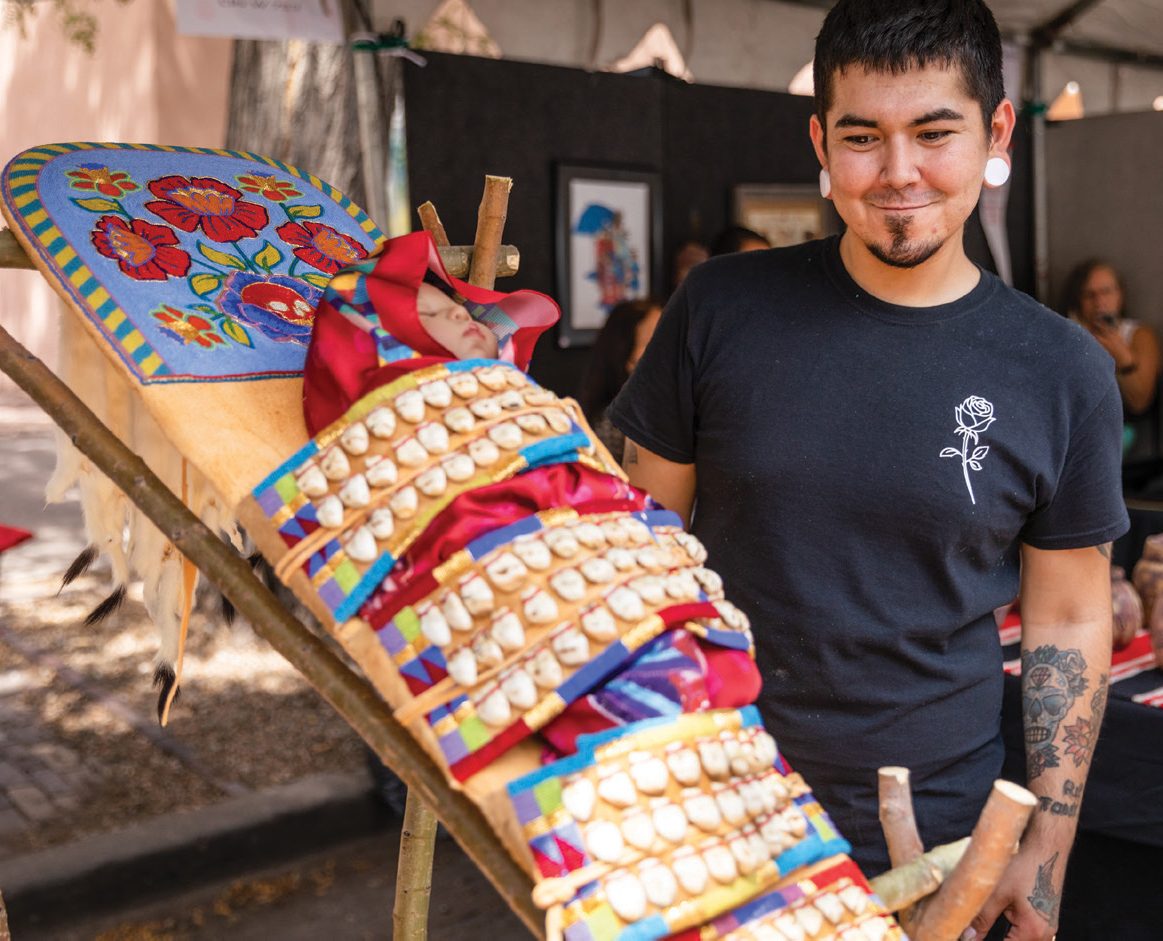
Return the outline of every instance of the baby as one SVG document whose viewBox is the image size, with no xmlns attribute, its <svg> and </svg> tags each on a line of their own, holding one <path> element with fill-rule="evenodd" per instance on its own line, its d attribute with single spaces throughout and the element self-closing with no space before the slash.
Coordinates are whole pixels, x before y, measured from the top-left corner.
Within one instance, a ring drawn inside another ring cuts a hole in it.
<svg viewBox="0 0 1163 941">
<path fill-rule="evenodd" d="M 416 305 L 420 323 L 428 335 L 455 358 L 460 360 L 477 358 L 494 359 L 498 358 L 498 340 L 489 328 L 473 319 L 466 308 L 439 288 L 427 282 L 421 283 L 417 292 Z"/>
</svg>

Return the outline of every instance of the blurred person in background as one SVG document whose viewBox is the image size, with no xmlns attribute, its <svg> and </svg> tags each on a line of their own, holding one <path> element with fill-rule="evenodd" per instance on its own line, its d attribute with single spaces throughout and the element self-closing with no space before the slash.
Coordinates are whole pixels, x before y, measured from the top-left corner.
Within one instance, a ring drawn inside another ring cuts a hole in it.
<svg viewBox="0 0 1163 941">
<path fill-rule="evenodd" d="M 722 231 L 713 241 L 711 249 L 711 256 L 716 256 L 734 253 L 762 250 L 771 248 L 771 244 L 765 236 L 751 229 L 738 225 L 731 225 Z"/>
<path fill-rule="evenodd" d="M 661 302 L 645 298 L 623 302 L 612 309 L 592 348 L 579 398 L 583 411 L 599 437 L 617 461 L 621 462 L 624 448 L 624 436 L 607 417 L 607 409 L 635 368 L 657 325 L 662 311 Z"/>
<path fill-rule="evenodd" d="M 1077 264 L 1067 278 L 1061 309 L 1072 319 L 1086 328 L 1112 357 L 1125 411 L 1130 415 L 1141 415 L 1154 404 L 1160 369 L 1160 351 L 1158 339 L 1150 326 L 1125 315 L 1126 294 L 1122 278 L 1112 265 L 1100 259 L 1092 258 Z"/>
<path fill-rule="evenodd" d="M 702 242 L 691 239 L 681 243 L 675 253 L 673 263 L 673 275 L 672 288 L 677 288 L 686 277 L 690 270 L 710 257 L 710 251 Z"/>
</svg>

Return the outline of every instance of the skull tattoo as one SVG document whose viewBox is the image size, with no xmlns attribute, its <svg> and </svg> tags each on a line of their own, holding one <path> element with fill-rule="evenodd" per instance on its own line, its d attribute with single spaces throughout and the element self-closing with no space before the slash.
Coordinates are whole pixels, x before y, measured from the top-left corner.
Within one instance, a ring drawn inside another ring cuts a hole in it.
<svg viewBox="0 0 1163 941">
<path fill-rule="evenodd" d="M 1030 779 L 1037 777 L 1044 769 L 1059 766 L 1058 749 L 1054 743 L 1060 726 L 1075 701 L 1088 687 L 1084 673 L 1087 664 L 1077 649 L 1061 651 L 1049 644 L 1022 654 L 1024 729 Z"/>
</svg>

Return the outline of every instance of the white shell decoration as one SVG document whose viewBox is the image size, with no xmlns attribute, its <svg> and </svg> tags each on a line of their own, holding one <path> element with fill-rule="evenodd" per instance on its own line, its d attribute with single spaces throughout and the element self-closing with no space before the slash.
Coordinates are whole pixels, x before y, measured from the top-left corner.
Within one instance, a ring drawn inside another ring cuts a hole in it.
<svg viewBox="0 0 1163 941">
<path fill-rule="evenodd" d="M 470 573 L 461 580 L 458 585 L 463 604 L 474 617 L 489 613 L 495 606 L 495 600 L 492 590 L 483 577 L 476 573 Z"/>
<path fill-rule="evenodd" d="M 345 552 L 349 558 L 357 562 L 366 563 L 374 562 L 378 556 L 376 542 L 370 530 L 365 526 L 361 526 L 352 532 L 347 538 L 344 545 Z"/>
<path fill-rule="evenodd" d="M 646 575 L 631 580 L 628 585 L 634 591 L 647 603 L 653 605 L 661 605 L 665 598 L 665 582 L 662 577 L 655 575 Z"/>
<path fill-rule="evenodd" d="M 452 636 L 450 627 L 440 608 L 430 602 L 424 602 L 416 607 L 415 611 L 419 618 L 421 632 L 429 642 L 437 646 L 442 647 L 451 643 Z"/>
<path fill-rule="evenodd" d="M 767 731 L 761 731 L 753 738 L 753 744 L 755 748 L 755 759 L 757 764 L 764 768 L 770 768 L 775 762 L 777 755 L 777 747 L 774 739 Z"/>
<path fill-rule="evenodd" d="M 760 834 L 768 846 L 771 856 L 777 856 L 794 841 L 790 839 L 785 824 L 780 816 L 776 815 L 765 820 L 760 826 Z"/>
<path fill-rule="evenodd" d="M 796 919 L 803 928 L 807 935 L 814 936 L 819 932 L 823 925 L 823 916 L 811 904 L 806 904 L 797 908 L 795 912 Z"/>
<path fill-rule="evenodd" d="M 523 440 L 523 435 L 520 429 L 515 423 L 507 421 L 491 427 L 488 432 L 488 437 L 499 447 L 506 450 L 515 450 L 519 448 Z"/>
<path fill-rule="evenodd" d="M 563 410 L 559 409 L 549 409 L 544 414 L 546 420 L 551 430 L 556 434 L 564 434 L 569 433 L 572 429 L 573 423 Z"/>
<path fill-rule="evenodd" d="M 690 558 L 698 564 L 702 564 L 706 561 L 707 553 L 705 548 L 696 536 L 686 532 L 679 532 L 674 535 L 675 541 L 680 545 Z"/>
<path fill-rule="evenodd" d="M 716 602 L 716 608 L 720 616 L 730 629 L 743 633 L 750 630 L 750 622 L 746 615 L 729 601 L 721 600 Z"/>
<path fill-rule="evenodd" d="M 440 455 L 448 452 L 450 445 L 449 433 L 445 425 L 432 422 L 419 425 L 416 431 L 416 437 L 418 441 L 429 453 Z"/>
<path fill-rule="evenodd" d="M 347 453 L 356 456 L 363 455 L 369 448 L 369 436 L 367 427 L 361 422 L 356 422 L 345 428 L 340 437 L 340 444 Z"/>
<path fill-rule="evenodd" d="M 751 847 L 754 857 L 762 863 L 771 857 L 771 852 L 767 844 L 757 830 L 753 828 L 749 828 L 746 835 Z"/>
<path fill-rule="evenodd" d="M 848 885 L 839 892 L 839 899 L 846 908 L 855 915 L 860 915 L 867 909 L 869 902 L 869 897 L 858 885 Z"/>
<path fill-rule="evenodd" d="M 492 636 L 503 649 L 510 651 L 520 650 L 525 641 L 525 634 L 524 627 L 519 617 L 507 608 L 502 608 L 492 619 L 490 631 Z"/>
<path fill-rule="evenodd" d="M 799 839 L 806 835 L 807 823 L 802 813 L 796 805 L 790 805 L 784 809 L 781 815 L 787 830 L 794 838 Z"/>
<path fill-rule="evenodd" d="M 747 774 L 753 770 L 760 770 L 755 765 L 754 757 L 755 755 L 754 748 L 748 743 L 741 743 L 739 753 L 731 757 L 731 768 L 733 773 L 737 776 L 742 776 Z"/>
<path fill-rule="evenodd" d="M 420 422 L 423 418 L 425 413 L 425 403 L 420 393 L 416 390 L 408 390 L 395 397 L 394 404 L 396 411 L 401 418 L 413 424 Z"/>
<path fill-rule="evenodd" d="M 315 505 L 316 515 L 321 525 L 330 528 L 337 528 L 342 525 L 344 512 L 343 505 L 337 496 L 329 495 Z"/>
<path fill-rule="evenodd" d="M 654 539 L 648 526 L 640 520 L 630 517 L 623 517 L 620 522 L 623 529 L 626 533 L 629 544 L 636 546 L 644 546 L 650 544 Z"/>
<path fill-rule="evenodd" d="M 452 432 L 460 434 L 467 433 L 475 427 L 476 421 L 470 410 L 462 406 L 458 406 L 445 412 L 443 418 L 445 424 Z"/>
<path fill-rule="evenodd" d="M 737 791 L 743 802 L 747 818 L 755 818 L 766 812 L 765 801 L 764 797 L 766 789 L 762 784 L 756 781 L 748 781 L 737 786 Z"/>
<path fill-rule="evenodd" d="M 448 477 L 443 468 L 429 468 L 416 478 L 416 489 L 423 493 L 425 497 L 440 497 L 443 492 L 448 489 Z"/>
<path fill-rule="evenodd" d="M 741 796 L 732 787 L 726 787 L 716 792 L 715 799 L 723 818 L 728 824 L 735 826 L 747 819 L 745 804 Z"/>
<path fill-rule="evenodd" d="M 678 886 L 674 875 L 668 867 L 653 860 L 641 865 L 637 871 L 647 897 L 651 904 L 661 909 L 667 908 L 676 902 Z"/>
<path fill-rule="evenodd" d="M 507 387 L 506 374 L 506 367 L 495 366 L 483 368 L 477 371 L 477 377 L 482 385 L 493 391 L 498 391 Z"/>
<path fill-rule="evenodd" d="M 621 547 L 626 545 L 628 541 L 628 537 L 621 525 L 620 520 L 616 519 L 609 519 L 598 525 L 610 546 Z"/>
<path fill-rule="evenodd" d="M 837 895 L 831 892 L 824 892 L 814 897 L 811 902 L 817 910 L 823 914 L 826 919 L 834 925 L 839 924 L 845 917 L 844 907 Z"/>
<path fill-rule="evenodd" d="M 541 406 L 551 404 L 557 396 L 549 390 L 539 387 L 531 387 L 524 392 L 524 399 L 527 404 L 533 406 Z"/>
<path fill-rule="evenodd" d="M 551 645 L 559 660 L 564 666 L 578 666 L 587 662 L 590 657 L 589 641 L 576 627 L 571 626 L 553 638 Z"/>
<path fill-rule="evenodd" d="M 565 529 L 552 529 L 545 533 L 545 542 L 553 554 L 561 558 L 569 559 L 576 555 L 580 548 L 578 541 L 570 531 Z"/>
<path fill-rule="evenodd" d="M 711 779 L 723 779 L 729 774 L 729 762 L 725 751 L 721 743 L 715 740 L 707 740 L 696 743 L 703 769 Z"/>
<path fill-rule="evenodd" d="M 460 372 L 449 376 L 447 382 L 454 393 L 458 396 L 465 399 L 471 398 L 479 392 L 479 382 L 472 372 Z"/>
<path fill-rule="evenodd" d="M 365 476 L 369 484 L 375 487 L 385 487 L 396 483 L 398 479 L 398 467 L 392 459 L 385 456 L 374 460 L 368 459 Z"/>
<path fill-rule="evenodd" d="M 638 550 L 636 554 L 636 558 L 639 565 L 649 571 L 658 571 L 665 567 L 665 558 L 660 549 L 656 546 L 647 546 Z"/>
<path fill-rule="evenodd" d="M 671 844 L 678 844 L 682 842 L 686 834 L 688 826 L 688 820 L 682 808 L 675 804 L 666 802 L 652 809 L 652 819 L 656 832 Z"/>
<path fill-rule="evenodd" d="M 612 640 L 618 633 L 617 625 L 609 610 L 601 605 L 595 605 L 584 612 L 581 616 L 581 625 L 586 634 L 596 641 L 601 642 Z"/>
<path fill-rule="evenodd" d="M 368 520 L 368 527 L 377 540 L 386 540 L 394 533 L 394 517 L 389 508 L 381 507 L 372 512 Z"/>
<path fill-rule="evenodd" d="M 860 926 L 866 940 L 869 941 L 881 941 L 889 934 L 889 929 L 887 921 L 881 917 L 877 917 L 866 920 Z"/>
<path fill-rule="evenodd" d="M 522 408 L 524 401 L 523 397 L 520 393 L 513 390 L 506 390 L 497 397 L 499 403 L 504 410 L 510 411 Z"/>
<path fill-rule="evenodd" d="M 726 846 L 719 844 L 706 849 L 702 854 L 703 858 L 712 877 L 718 882 L 726 884 L 734 880 L 738 874 L 738 868 L 734 857 Z"/>
<path fill-rule="evenodd" d="M 365 417 L 365 423 L 373 436 L 380 439 L 389 439 L 395 431 L 397 424 L 395 414 L 392 410 L 385 406 L 379 406 Z"/>
<path fill-rule="evenodd" d="M 481 634 L 474 638 L 471 644 L 472 651 L 477 661 L 478 667 L 487 669 L 498 665 L 503 661 L 504 655 L 502 650 L 497 641 L 487 634 Z"/>
<path fill-rule="evenodd" d="M 488 398 L 478 399 L 471 402 L 468 407 L 472 414 L 483 420 L 491 420 L 499 417 L 502 413 L 502 409 L 500 403 L 496 397 L 486 397 Z"/>
<path fill-rule="evenodd" d="M 649 816 L 645 811 L 636 811 L 622 817 L 621 825 L 622 833 L 627 843 L 637 849 L 644 851 L 649 850 L 655 841 L 655 831 Z"/>
<path fill-rule="evenodd" d="M 414 436 L 407 436 L 396 446 L 395 453 L 397 462 L 406 467 L 418 467 L 424 464 L 428 458 L 428 454 L 426 450 Z"/>
<path fill-rule="evenodd" d="M 347 456 L 340 447 L 331 447 L 324 452 L 319 460 L 319 465 L 327 479 L 333 481 L 345 480 L 351 474 L 351 467 Z"/>
<path fill-rule="evenodd" d="M 679 883 L 686 892 L 692 895 L 700 895 L 706 887 L 708 879 L 708 870 L 707 865 L 699 855 L 691 851 L 687 853 L 680 853 L 675 855 L 672 860 L 671 867 Z"/>
<path fill-rule="evenodd" d="M 666 788 L 669 776 L 666 765 L 660 758 L 651 756 L 642 760 L 632 761 L 629 771 L 638 790 L 648 795 L 655 796 L 662 794 Z"/>
<path fill-rule="evenodd" d="M 759 865 L 763 857 L 756 857 L 749 840 L 741 835 L 732 839 L 728 842 L 727 847 L 734 859 L 740 873 L 747 875 L 754 871 Z"/>
<path fill-rule="evenodd" d="M 443 380 L 435 380 L 420 385 L 418 390 L 426 403 L 435 408 L 442 409 L 448 407 L 452 400 L 452 390 L 448 383 Z"/>
<path fill-rule="evenodd" d="M 544 648 L 537 652 L 528 664 L 529 672 L 537 686 L 543 689 L 555 689 L 564 681 L 564 670 L 550 649 Z"/>
<path fill-rule="evenodd" d="M 472 617 L 461 598 L 457 593 L 449 591 L 444 596 L 441 602 L 441 609 L 450 626 L 457 631 L 469 631 L 473 625 Z"/>
<path fill-rule="evenodd" d="M 338 492 L 338 496 L 345 506 L 354 509 L 359 509 L 369 505 L 371 497 L 367 479 L 361 474 L 356 474 L 347 480 Z"/>
<path fill-rule="evenodd" d="M 637 567 L 637 565 L 634 553 L 625 548 L 612 548 L 606 552 L 605 557 L 618 571 L 623 572 L 628 571 Z"/>
<path fill-rule="evenodd" d="M 623 620 L 635 622 L 641 620 L 645 615 L 645 609 L 641 597 L 632 590 L 624 586 L 620 586 L 612 591 L 605 599 L 616 616 Z"/>
<path fill-rule="evenodd" d="M 682 806 L 690 822 L 701 830 L 709 833 L 717 831 L 722 821 L 722 816 L 717 804 L 711 796 L 695 789 L 691 796 L 684 798 Z"/>
<path fill-rule="evenodd" d="M 685 787 L 692 786 L 698 783 L 701 777 L 702 770 L 698 755 L 684 744 L 672 750 L 668 749 L 666 760 L 667 766 L 677 782 Z"/>
<path fill-rule="evenodd" d="M 781 932 L 782 936 L 789 941 L 805 941 L 805 935 L 802 928 L 791 913 L 786 913 L 776 917 L 773 923 L 774 927 Z"/>
<path fill-rule="evenodd" d="M 552 560 L 549 548 L 540 538 L 523 538 L 516 541 L 513 545 L 513 551 L 529 568 L 535 571 L 544 571 L 550 567 Z"/>
<path fill-rule="evenodd" d="M 616 570 L 612 563 L 603 557 L 592 557 L 583 561 L 580 566 L 582 574 L 588 581 L 598 584 L 604 584 L 613 581 L 616 575 Z"/>
<path fill-rule="evenodd" d="M 698 584 L 689 571 L 684 569 L 667 575 L 665 579 L 667 595 L 678 601 L 689 601 L 697 599 L 699 592 Z"/>
<path fill-rule="evenodd" d="M 297 488 L 308 497 L 321 497 L 328 493 L 329 487 L 326 477 L 318 466 L 314 464 L 308 464 L 300 473 L 296 480 Z"/>
<path fill-rule="evenodd" d="M 612 822 L 601 820 L 593 823 L 585 828 L 584 841 L 589 855 L 600 861 L 609 863 L 616 862 L 621 856 L 624 850 L 624 841 L 618 826 Z"/>
<path fill-rule="evenodd" d="M 605 538 L 599 526 L 590 522 L 581 522 L 572 526 L 572 531 L 577 539 L 583 546 L 593 549 L 600 548 L 605 545 Z"/>
<path fill-rule="evenodd" d="M 587 588 L 585 581 L 577 570 L 567 567 L 555 573 L 549 579 L 549 585 L 558 596 L 568 602 L 578 602 L 585 596 Z"/>
<path fill-rule="evenodd" d="M 460 648 L 447 660 L 447 669 L 449 674 L 456 683 L 462 687 L 471 687 L 477 682 L 478 674 L 476 657 L 470 648 Z"/>
<path fill-rule="evenodd" d="M 701 566 L 692 570 L 692 575 L 708 596 L 713 597 L 720 597 L 723 592 L 723 584 L 721 576 L 713 570 Z"/>
<path fill-rule="evenodd" d="M 414 516 L 418 508 L 419 500 L 416 489 L 411 486 L 405 486 L 392 495 L 389 501 L 389 507 L 396 517 L 406 520 Z"/>
<path fill-rule="evenodd" d="M 502 591 L 512 591 L 522 584 L 528 574 L 528 570 L 518 557 L 509 551 L 503 551 L 485 566 L 485 573 L 491 583 Z"/>
<path fill-rule="evenodd" d="M 461 453 L 457 453 L 450 456 L 443 461 L 441 466 L 449 479 L 456 482 L 463 482 L 473 477 L 476 472 L 476 465 L 468 455 Z"/>
<path fill-rule="evenodd" d="M 522 711 L 530 710 L 537 703 L 539 696 L 533 680 L 525 670 L 518 668 L 508 673 L 501 681 L 501 688 L 513 707 Z"/>
<path fill-rule="evenodd" d="M 647 901 L 645 891 L 639 879 L 630 873 L 624 872 L 609 877 L 603 885 L 607 899 L 615 914 L 623 921 L 629 923 L 635 922 L 645 915 Z"/>
<path fill-rule="evenodd" d="M 548 426 L 546 421 L 540 414 L 526 414 L 516 416 L 514 420 L 524 433 L 536 436 L 544 435 L 548 430 Z"/>
<path fill-rule="evenodd" d="M 499 460 L 500 452 L 494 443 L 486 438 L 481 438 L 471 442 L 468 449 L 470 458 L 480 467 L 490 467 Z"/>
<path fill-rule="evenodd" d="M 558 617 L 558 605 L 551 595 L 542 589 L 534 587 L 529 587 L 521 595 L 525 618 L 532 624 L 549 624 Z"/>
<path fill-rule="evenodd" d="M 513 388 L 523 388 L 529 384 L 528 378 L 519 369 L 507 369 L 505 375 L 509 386 Z"/>
<path fill-rule="evenodd" d="M 583 823 L 589 820 L 592 815 L 596 800 L 596 793 L 593 783 L 588 777 L 578 776 L 564 786 L 562 792 L 562 803 L 566 810 L 575 820 Z"/>
<path fill-rule="evenodd" d="M 512 716 L 511 708 L 508 700 L 500 688 L 495 687 L 482 700 L 476 703 L 476 711 L 481 720 L 488 725 L 496 727 L 507 724 Z"/>
<path fill-rule="evenodd" d="M 637 800 L 637 792 L 629 775 L 624 770 L 619 770 L 599 780 L 597 787 L 598 795 L 606 802 L 618 808 L 625 808 L 634 805 Z"/>
</svg>

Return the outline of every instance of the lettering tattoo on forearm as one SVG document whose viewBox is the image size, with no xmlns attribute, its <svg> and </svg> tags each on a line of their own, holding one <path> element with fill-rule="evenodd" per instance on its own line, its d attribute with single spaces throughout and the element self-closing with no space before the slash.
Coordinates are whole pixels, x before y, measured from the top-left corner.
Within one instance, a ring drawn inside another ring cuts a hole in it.
<svg viewBox="0 0 1163 941">
<path fill-rule="evenodd" d="M 1058 767 L 1060 763 L 1058 747 L 1055 743 L 1059 729 L 1074 703 L 1088 688 L 1086 660 L 1077 649 L 1060 650 L 1052 645 L 1043 645 L 1032 651 L 1022 651 L 1023 726 L 1027 753 L 1028 778 L 1032 781 L 1048 768 Z M 1067 727 L 1067 753 L 1078 767 L 1089 760 L 1098 724 L 1092 728 L 1089 720 L 1080 719 L 1072 726 Z"/>
<path fill-rule="evenodd" d="M 1108 542 L 1107 544 L 1103 544 L 1096 547 L 1097 551 L 1109 561 L 1111 558 L 1111 554 L 1112 544 Z"/>
<path fill-rule="evenodd" d="M 1050 924 L 1055 924 L 1062 894 L 1054 889 L 1053 878 L 1054 869 L 1060 854 L 1056 852 L 1051 857 L 1038 867 L 1033 893 L 1027 899 L 1035 911 Z"/>
<path fill-rule="evenodd" d="M 1076 799 L 1059 801 L 1047 796 L 1038 797 L 1040 811 L 1055 816 L 1074 817 L 1078 816 L 1083 787 L 1074 781 L 1066 780 L 1063 786 L 1063 793 L 1065 797 L 1072 797 Z"/>
</svg>

